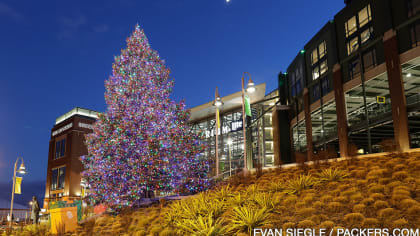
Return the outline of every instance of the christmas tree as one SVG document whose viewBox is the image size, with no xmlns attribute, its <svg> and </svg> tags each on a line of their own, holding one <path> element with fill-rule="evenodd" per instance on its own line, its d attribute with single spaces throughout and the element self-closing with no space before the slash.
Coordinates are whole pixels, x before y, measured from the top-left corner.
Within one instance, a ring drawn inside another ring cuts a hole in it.
<svg viewBox="0 0 420 236">
<path fill-rule="evenodd" d="M 115 58 L 112 75 L 105 83 L 106 90 L 105 95 L 107 111 L 99 116 L 92 133 L 86 136 L 88 155 L 81 157 L 85 170 L 82 175 L 90 185 L 89 196 L 94 203 L 104 203 L 113 208 L 120 208 L 124 206 L 131 206 L 149 191 L 173 192 L 182 189 L 194 192 L 204 190 L 208 185 L 207 173 L 209 164 L 198 156 L 204 149 L 203 144 L 199 141 L 201 137 L 193 132 L 187 123 L 189 116 L 183 101 L 177 103 L 169 98 L 173 87 L 174 81 L 169 78 L 170 70 L 166 67 L 156 51 L 152 50 L 142 29 L 137 25 L 134 32 L 127 40 L 127 48 L 120 51 L 121 55 Z"/>
</svg>

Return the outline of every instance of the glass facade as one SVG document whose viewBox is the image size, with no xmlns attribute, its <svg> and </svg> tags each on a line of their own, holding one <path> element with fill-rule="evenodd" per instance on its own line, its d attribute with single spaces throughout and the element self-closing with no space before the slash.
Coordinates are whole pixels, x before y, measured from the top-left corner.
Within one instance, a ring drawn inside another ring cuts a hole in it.
<svg viewBox="0 0 420 236">
<path fill-rule="evenodd" d="M 293 148 L 295 152 L 305 152 L 307 147 L 306 131 L 305 120 L 305 119 L 302 120 L 297 123 L 297 124 L 292 127 L 293 144 Z"/>
<path fill-rule="evenodd" d="M 224 176 L 228 176 L 230 170 L 242 169 L 244 166 L 244 161 L 243 157 L 244 153 L 243 134 L 242 109 L 226 112 L 220 111 L 220 127 L 218 138 L 219 173 L 223 173 Z M 275 98 L 261 104 L 252 105 L 252 118 L 246 122 L 252 125 L 248 132 L 251 131 L 251 140 L 246 145 L 252 147 L 252 155 L 247 152 L 247 159 L 252 161 L 252 168 L 255 168 L 257 163 L 262 163 L 262 167 L 269 167 L 274 165 L 273 129 L 272 124 L 272 107 L 278 99 Z M 215 117 L 208 118 L 191 124 L 194 132 L 202 132 L 204 135 L 204 141 L 207 145 L 207 149 L 201 154 L 201 157 L 212 160 L 212 172 L 215 176 L 215 157 L 215 131 Z M 267 95 L 265 99 L 277 96 L 277 90 L 271 94 Z"/>
<path fill-rule="evenodd" d="M 345 98 L 348 124 L 350 129 L 350 139 L 353 144 L 356 145 L 360 153 L 381 152 L 379 143 L 387 139 L 392 139 L 394 135 L 392 127 L 389 123 L 392 119 L 391 104 L 389 90 L 388 78 L 386 72 L 380 75 L 362 84 L 350 90 L 345 93 Z M 371 147 L 368 146 L 370 142 Z"/>
<path fill-rule="evenodd" d="M 402 65 L 402 73 L 404 85 L 408 115 L 409 128 L 410 136 L 410 148 L 420 148 L 420 114 L 419 110 L 420 102 L 420 57 L 419 57 Z"/>
</svg>

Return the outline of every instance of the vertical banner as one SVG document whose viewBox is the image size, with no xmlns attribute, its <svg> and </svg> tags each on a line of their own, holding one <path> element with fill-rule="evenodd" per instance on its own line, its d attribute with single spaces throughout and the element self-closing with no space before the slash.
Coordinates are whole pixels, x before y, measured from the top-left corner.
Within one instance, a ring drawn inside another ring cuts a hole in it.
<svg viewBox="0 0 420 236">
<path fill-rule="evenodd" d="M 16 177 L 15 188 L 15 194 L 21 194 L 21 187 L 22 177 Z"/>
<path fill-rule="evenodd" d="M 219 130 L 220 126 L 220 117 L 219 110 L 217 107 L 216 112 L 216 119 L 217 127 Z"/>
<path fill-rule="evenodd" d="M 248 116 L 252 116 L 251 111 L 250 101 L 249 97 L 245 96 L 244 98 L 245 102 L 245 114 Z"/>
</svg>

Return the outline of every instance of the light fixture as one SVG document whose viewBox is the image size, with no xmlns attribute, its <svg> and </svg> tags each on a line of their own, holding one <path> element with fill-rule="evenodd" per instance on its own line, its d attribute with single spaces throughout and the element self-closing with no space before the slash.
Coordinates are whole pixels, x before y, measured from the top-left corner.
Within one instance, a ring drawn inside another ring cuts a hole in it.
<svg viewBox="0 0 420 236">
<path fill-rule="evenodd" d="M 232 145 L 233 143 L 232 139 L 229 138 L 227 141 L 228 146 L 229 145 Z"/>
<path fill-rule="evenodd" d="M 413 75 L 411 73 L 407 73 L 406 76 L 407 77 L 411 77 Z"/>
<path fill-rule="evenodd" d="M 18 169 L 18 173 L 23 174 L 24 174 L 27 172 L 25 171 L 26 169 L 23 162 L 22 161 L 22 165 L 21 163 L 19 170 Z"/>
<path fill-rule="evenodd" d="M 219 107 L 223 105 L 223 102 L 222 102 L 220 97 L 217 97 L 215 103 L 213 104 L 217 107 Z"/>
<path fill-rule="evenodd" d="M 215 96 L 215 100 L 213 104 L 214 106 L 219 107 L 223 105 L 223 103 L 218 92 L 218 87 L 216 87 Z"/>
<path fill-rule="evenodd" d="M 253 93 L 256 89 L 255 90 L 255 85 L 251 78 L 250 79 L 247 85 L 246 91 L 249 93 Z"/>
</svg>

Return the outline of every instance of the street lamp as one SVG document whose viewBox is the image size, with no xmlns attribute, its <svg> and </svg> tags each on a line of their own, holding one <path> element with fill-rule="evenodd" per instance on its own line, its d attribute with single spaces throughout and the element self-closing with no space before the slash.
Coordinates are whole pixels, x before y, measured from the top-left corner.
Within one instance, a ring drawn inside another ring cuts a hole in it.
<svg viewBox="0 0 420 236">
<path fill-rule="evenodd" d="M 26 169 L 24 165 L 24 162 L 22 157 L 17 157 L 14 167 L 13 183 L 12 192 L 11 202 L 10 213 L 10 220 L 9 225 L 10 229 L 12 228 L 13 214 L 13 205 L 15 189 L 16 177 L 16 171 L 19 159 L 20 159 L 22 163 L 21 164 L 19 168 L 18 173 L 23 174 L 27 173 L 26 172 Z"/>
<path fill-rule="evenodd" d="M 215 147 L 216 155 L 216 177 L 220 176 L 219 175 L 219 165 L 218 146 L 218 141 L 219 125 L 220 127 L 219 120 L 219 106 L 220 108 L 223 104 L 223 103 L 218 92 L 218 87 L 216 87 L 215 96 L 215 100 L 213 105 L 216 107 L 216 118 L 215 116 L 216 122 L 215 127 L 216 133 L 215 131 L 216 139 L 215 143 L 216 149 Z"/>
<path fill-rule="evenodd" d="M 245 93 L 244 82 L 245 74 L 248 74 L 249 78 L 249 79 L 246 90 L 248 93 L 252 93 L 255 92 L 256 89 L 252 80 L 251 76 L 249 72 L 244 72 L 242 76 L 242 106 L 243 126 L 243 132 L 244 152 L 244 172 L 248 171 L 247 166 L 246 139 L 246 123 L 245 104 Z"/>
</svg>

